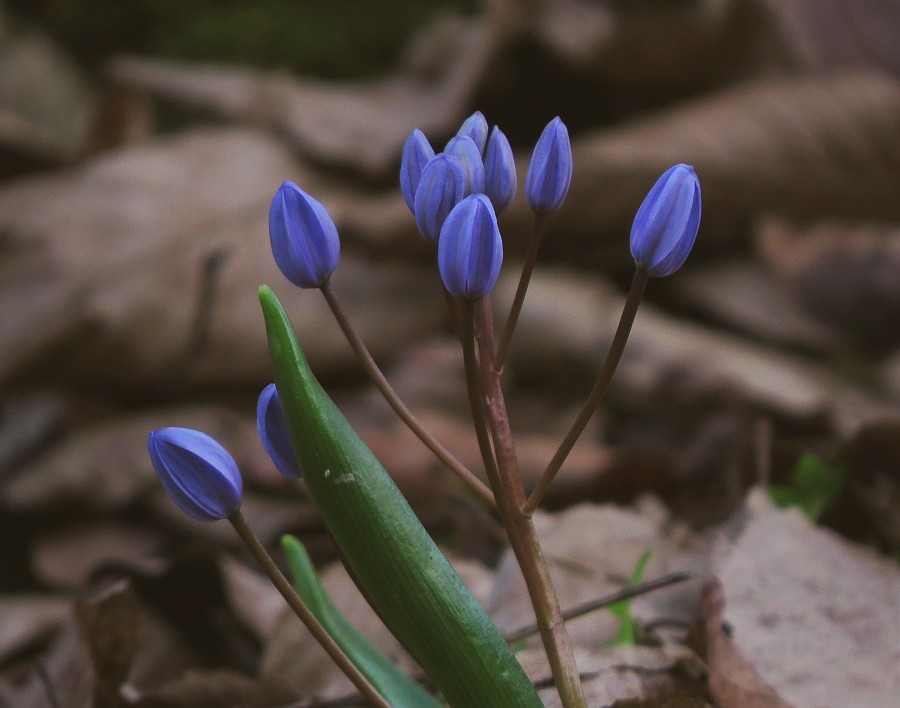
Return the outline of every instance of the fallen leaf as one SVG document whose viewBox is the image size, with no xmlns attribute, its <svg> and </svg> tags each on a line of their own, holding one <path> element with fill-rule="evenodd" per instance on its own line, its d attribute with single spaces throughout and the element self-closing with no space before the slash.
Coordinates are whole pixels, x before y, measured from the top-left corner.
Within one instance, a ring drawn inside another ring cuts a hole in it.
<svg viewBox="0 0 900 708">
<path fill-rule="evenodd" d="M 789 708 L 793 705 L 783 700 L 773 688 L 766 683 L 752 665 L 734 645 L 724 620 L 725 597 L 722 585 L 715 577 L 706 581 L 701 592 L 701 604 L 702 620 L 705 630 L 707 664 L 709 668 L 709 682 L 710 692 L 721 708 Z"/>
<path fill-rule="evenodd" d="M 716 573 L 728 599 L 727 623 L 733 628 L 732 643 L 781 697 L 795 705 L 841 708 L 863 708 L 892 705 L 900 691 L 900 567 L 869 548 L 848 542 L 829 530 L 812 525 L 799 510 L 776 510 L 761 490 L 750 494 L 743 524 L 733 541 L 721 540 Z"/>
</svg>

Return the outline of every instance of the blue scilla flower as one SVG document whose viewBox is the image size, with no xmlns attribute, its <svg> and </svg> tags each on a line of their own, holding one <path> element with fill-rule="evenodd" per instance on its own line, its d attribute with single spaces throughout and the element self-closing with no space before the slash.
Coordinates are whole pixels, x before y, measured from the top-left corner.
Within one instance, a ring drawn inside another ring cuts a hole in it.
<svg viewBox="0 0 900 708">
<path fill-rule="evenodd" d="M 201 521 L 213 521 L 227 518 L 240 507 L 242 495 L 242 479 L 236 463 L 229 453 L 216 441 L 205 433 L 185 428 L 169 427 L 156 430 L 149 434 L 148 449 L 152 463 L 165 490 L 179 508 L 194 519 Z"/>
<path fill-rule="evenodd" d="M 502 212 L 512 200 L 516 192 L 517 186 L 517 179 L 514 155 L 508 140 L 498 126 L 494 126 L 487 144 L 484 163 L 485 175 L 485 187 L 484 191 L 491 201 L 497 213 Z"/>
<path fill-rule="evenodd" d="M 559 208 L 566 196 L 572 179 L 573 161 L 568 131 L 561 119 L 557 115 L 545 128 L 536 144 L 526 177 L 525 194 L 530 207 L 538 214 L 547 214 Z"/>
<path fill-rule="evenodd" d="M 285 181 L 278 189 L 272 201 L 269 214 L 269 229 L 271 246 L 276 263 L 287 279 L 301 288 L 317 288 L 327 281 L 337 266 L 340 253 L 340 243 L 335 225 L 323 205 L 290 181 Z"/>
<path fill-rule="evenodd" d="M 636 213 L 630 236 L 631 252 L 638 267 L 644 269 L 651 277 L 663 277 L 675 272 L 683 265 L 695 241 L 701 217 L 701 195 L 699 181 L 692 166 L 678 163 L 664 172 L 651 189 Z"/>
<path fill-rule="evenodd" d="M 404 146 L 400 170 L 400 181 L 401 191 L 408 207 L 414 214 L 414 204 L 415 194 L 425 165 L 434 157 L 435 152 L 423 132 L 416 128 L 408 138 Z"/>
<path fill-rule="evenodd" d="M 490 200 L 483 193 L 467 197 L 454 207 L 443 224 L 438 245 L 438 264 L 443 283 L 449 292 L 463 300 L 476 300 L 488 294 L 495 285 L 501 267 L 503 255 L 502 243 L 495 212 Z"/>
<path fill-rule="evenodd" d="M 287 477 L 300 478 L 302 474 L 293 449 L 289 431 L 282 406 L 279 399 L 274 382 L 268 385 L 259 396 L 257 407 L 257 431 L 264 448 L 281 474 Z"/>
<path fill-rule="evenodd" d="M 456 135 L 459 137 L 466 136 L 470 137 L 476 145 L 480 154 L 484 155 L 488 136 L 488 124 L 486 118 L 480 111 L 476 111 L 463 122 Z"/>
<path fill-rule="evenodd" d="M 417 225 L 422 236 L 434 242 L 438 241 L 442 225 L 453 207 L 463 198 L 465 186 L 465 173 L 461 163 L 454 157 L 445 153 L 437 154 L 425 167 L 415 194 L 414 211 Z"/>
<path fill-rule="evenodd" d="M 453 137 L 447 144 L 444 152 L 457 158 L 463 166 L 466 178 L 464 196 L 484 192 L 485 178 L 485 170 L 481 152 L 474 141 L 469 136 Z"/>
</svg>

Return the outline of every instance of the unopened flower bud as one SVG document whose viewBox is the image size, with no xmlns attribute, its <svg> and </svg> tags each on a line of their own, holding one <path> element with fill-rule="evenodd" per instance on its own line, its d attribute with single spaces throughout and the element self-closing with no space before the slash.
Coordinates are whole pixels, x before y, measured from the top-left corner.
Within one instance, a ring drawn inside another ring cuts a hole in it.
<svg viewBox="0 0 900 708">
<path fill-rule="evenodd" d="M 414 211 L 417 225 L 422 236 L 434 242 L 438 240 L 442 224 L 452 208 L 463 198 L 465 186 L 465 173 L 461 164 L 456 158 L 445 153 L 437 154 L 425 167 L 415 194 Z"/>
<path fill-rule="evenodd" d="M 340 243 L 335 225 L 323 205 L 302 190 L 294 183 L 286 181 L 280 187 L 273 198 L 269 214 L 269 229 L 271 246 L 276 263 L 287 279 L 301 288 L 317 288 L 326 282 L 337 267 L 340 251 Z"/>
<path fill-rule="evenodd" d="M 414 205 L 415 195 L 424 167 L 435 155 L 434 150 L 421 130 L 415 129 L 408 138 L 404 146 L 400 170 L 400 181 L 401 191 L 408 207 L 414 214 Z"/>
<path fill-rule="evenodd" d="M 494 209 L 489 199 L 483 193 L 467 197 L 454 207 L 446 219 L 442 228 L 438 245 L 438 264 L 443 283 L 449 292 L 463 300 L 476 300 L 488 294 L 496 283 L 502 262 L 503 251 L 501 238 Z"/>
<path fill-rule="evenodd" d="M 466 136 L 470 137 L 476 145 L 480 154 L 484 155 L 488 134 L 488 124 L 486 118 L 480 111 L 476 111 L 464 121 L 456 135 L 459 137 Z"/>
<path fill-rule="evenodd" d="M 566 196 L 572 179 L 573 161 L 568 131 L 561 119 L 557 116 L 545 128 L 536 144 L 526 177 L 525 192 L 526 198 L 532 210 L 539 214 L 547 214 L 559 208 Z"/>
<path fill-rule="evenodd" d="M 240 507 L 242 495 L 242 479 L 236 463 L 229 453 L 216 441 L 205 433 L 186 428 L 170 427 L 154 431 L 149 435 L 148 450 L 152 463 L 165 490 L 179 508 L 194 519 L 201 521 L 213 521 L 227 518 Z"/>
<path fill-rule="evenodd" d="M 509 142 L 499 127 L 494 126 L 487 144 L 484 163 L 485 175 L 485 187 L 484 191 L 491 201 L 497 213 L 502 212 L 512 200 L 516 192 L 517 186 L 517 179 L 514 155 Z"/>
<path fill-rule="evenodd" d="M 481 153 L 473 140 L 467 136 L 452 138 L 445 147 L 445 153 L 456 157 L 462 165 L 465 175 L 465 191 L 464 196 L 477 193 L 483 193 L 485 182 L 485 170 Z"/>
<path fill-rule="evenodd" d="M 684 164 L 678 164 L 666 170 L 653 186 L 636 213 L 630 236 L 631 252 L 638 267 L 644 269 L 651 277 L 663 277 L 675 272 L 683 265 L 695 241 L 701 217 L 701 195 L 699 181 L 692 166 Z"/>
<path fill-rule="evenodd" d="M 274 384 L 269 384 L 262 392 L 259 397 L 257 407 L 257 432 L 264 448 L 281 474 L 287 477 L 300 478 L 302 474 L 294 452 L 286 419 Z"/>
</svg>

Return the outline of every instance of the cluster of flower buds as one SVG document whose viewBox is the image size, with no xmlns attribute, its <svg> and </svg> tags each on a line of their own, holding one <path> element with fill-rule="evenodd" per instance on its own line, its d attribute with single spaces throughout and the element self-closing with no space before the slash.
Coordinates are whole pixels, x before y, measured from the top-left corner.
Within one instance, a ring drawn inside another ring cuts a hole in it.
<svg viewBox="0 0 900 708">
<path fill-rule="evenodd" d="M 484 296 L 493 288 L 499 273 L 503 252 L 496 216 L 509 206 L 517 191 L 517 178 L 514 155 L 510 143 L 497 125 L 490 130 L 483 114 L 475 111 L 463 124 L 441 153 L 436 153 L 422 132 L 417 129 L 411 133 L 404 147 L 400 171 L 401 191 L 423 237 L 438 244 L 438 259 L 440 274 L 448 291 L 463 300 L 475 300 Z M 572 158 L 567 129 L 557 116 L 545 129 L 534 151 L 526 182 L 526 199 L 535 212 L 545 215 L 562 205 L 571 180 Z"/>
</svg>

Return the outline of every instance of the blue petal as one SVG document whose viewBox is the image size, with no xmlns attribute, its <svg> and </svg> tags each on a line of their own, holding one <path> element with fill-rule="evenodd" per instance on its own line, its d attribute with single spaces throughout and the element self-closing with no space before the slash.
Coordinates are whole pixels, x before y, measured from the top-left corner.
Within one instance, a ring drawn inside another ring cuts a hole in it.
<svg viewBox="0 0 900 708">
<path fill-rule="evenodd" d="M 517 190 L 517 179 L 514 155 L 509 142 L 498 126 L 494 126 L 487 144 L 485 162 L 485 193 L 491 200 L 497 213 L 502 212 L 512 200 Z"/>
<path fill-rule="evenodd" d="M 302 474 L 294 452 L 286 419 L 274 384 L 269 384 L 259 396 L 257 408 L 257 431 L 264 448 L 281 474 L 293 478 L 300 478 Z"/>
<path fill-rule="evenodd" d="M 204 433 L 186 428 L 171 427 L 153 431 L 148 438 L 148 450 L 154 467 L 165 490 L 180 509 L 193 518 L 202 521 L 212 521 L 226 518 L 240 507 L 242 493 L 242 479 L 234 459 L 219 443 Z"/>
<path fill-rule="evenodd" d="M 269 214 L 269 228 L 271 245 L 276 264 L 288 280 L 302 288 L 318 288 L 328 279 L 337 267 L 340 253 L 340 243 L 336 228 L 324 206 L 293 183 L 286 180 L 280 187 L 273 198 Z"/>
<path fill-rule="evenodd" d="M 567 128 L 557 115 L 544 129 L 534 149 L 526 178 L 525 193 L 530 206 L 537 214 L 547 214 L 559 208 L 566 197 L 571 181 L 573 170 L 573 161 Z"/>
<path fill-rule="evenodd" d="M 409 209 L 414 214 L 414 203 L 415 195 L 421 176 L 422 171 L 426 165 L 435 154 L 434 150 L 421 130 L 415 129 L 405 143 L 402 156 L 400 172 L 400 181 L 401 191 Z"/>
</svg>

